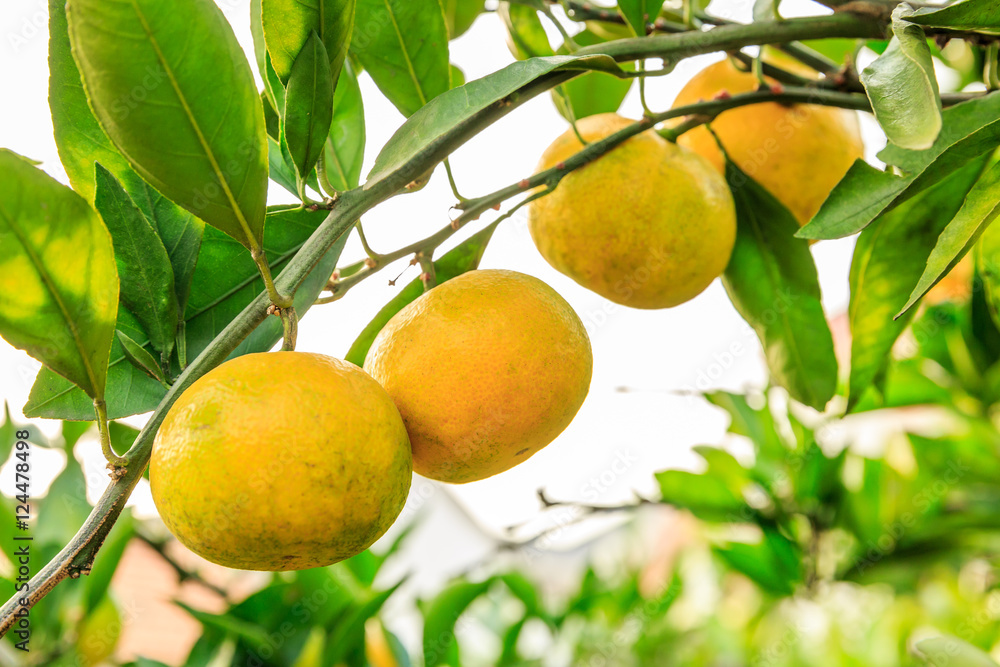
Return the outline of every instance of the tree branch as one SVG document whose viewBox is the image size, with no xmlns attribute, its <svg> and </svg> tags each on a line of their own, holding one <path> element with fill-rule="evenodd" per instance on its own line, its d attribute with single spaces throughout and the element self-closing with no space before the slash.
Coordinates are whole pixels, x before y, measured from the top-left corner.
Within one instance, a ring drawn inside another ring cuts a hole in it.
<svg viewBox="0 0 1000 667">
<path fill-rule="evenodd" d="M 266 317 L 270 300 L 266 292 L 259 294 L 182 372 L 152 415 L 128 453 L 129 465 L 123 476 L 110 484 L 72 541 L 31 579 L 27 593 L 16 593 L 0 609 L 0 637 L 15 623 L 17 610 L 32 606 L 63 580 L 89 571 L 95 556 L 148 463 L 154 435 L 172 404 L 195 380 L 223 362 Z M 500 104 L 493 104 L 453 128 L 393 172 L 380 179 L 340 195 L 331 212 L 274 281 L 280 294 L 292 295 L 333 244 L 367 211 L 398 193 L 408 183 L 429 170 L 472 137 L 525 102 L 582 72 L 560 72 L 539 78 Z M 845 13 L 833 16 L 760 23 L 743 26 L 724 26 L 710 30 L 623 40 L 581 49 L 579 55 L 605 53 L 621 61 L 660 56 L 671 63 L 698 54 L 738 49 L 747 46 L 828 37 L 880 37 L 884 34 L 885 22 Z"/>
</svg>

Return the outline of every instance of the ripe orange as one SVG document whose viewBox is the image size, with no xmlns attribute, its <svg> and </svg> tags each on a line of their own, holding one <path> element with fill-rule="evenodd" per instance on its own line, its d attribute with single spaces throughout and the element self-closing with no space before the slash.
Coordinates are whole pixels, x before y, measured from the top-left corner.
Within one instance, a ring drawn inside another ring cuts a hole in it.
<svg viewBox="0 0 1000 667">
<path fill-rule="evenodd" d="M 725 182 L 702 157 L 649 131 L 635 136 L 593 162 L 566 175 L 553 192 L 529 204 L 529 231 L 540 253 L 555 268 L 591 290 L 615 302 L 636 308 L 655 309 L 675 306 L 700 294 L 726 267 L 735 241 L 736 225 L 734 202 Z M 601 139 L 634 122 L 614 114 L 599 114 L 577 121 L 580 134 L 590 143 Z M 549 146 L 540 160 L 538 172 L 556 166 L 584 148 L 573 131 L 569 129 Z"/>
<path fill-rule="evenodd" d="M 155 438 L 150 466 L 150 482 L 154 501 L 167 527 L 187 547 L 212 562 L 234 568 L 257 570 L 294 570 L 327 565 L 355 555 L 370 546 L 392 524 L 404 505 L 411 479 L 411 454 L 404 425 L 390 397 L 373 379 L 352 364 L 317 354 L 294 352 L 248 354 L 226 362 L 193 383 L 171 407 Z"/>
<path fill-rule="evenodd" d="M 767 189 L 792 212 L 802 225 L 809 221 L 856 159 L 863 157 L 863 146 L 857 112 L 818 105 L 761 103 L 725 111 L 710 124 L 736 165 Z M 702 70 L 681 91 L 673 104 L 674 108 L 712 99 L 723 90 L 735 95 L 755 90 L 759 83 L 752 73 L 739 70 L 727 58 Z M 724 158 L 715 140 L 705 127 L 697 127 L 681 135 L 677 142 L 705 157 L 722 173 L 724 167 Z"/>
<path fill-rule="evenodd" d="M 588 336 L 577 314 L 551 287 L 533 277 L 506 270 L 478 270 L 461 275 L 430 290 L 396 314 L 377 336 L 365 362 L 365 369 L 384 386 L 397 405 L 409 432 L 415 471 L 429 478 L 455 483 L 465 483 L 498 474 L 529 458 L 559 435 L 573 419 L 588 393 L 592 369 L 592 354 Z"/>
</svg>

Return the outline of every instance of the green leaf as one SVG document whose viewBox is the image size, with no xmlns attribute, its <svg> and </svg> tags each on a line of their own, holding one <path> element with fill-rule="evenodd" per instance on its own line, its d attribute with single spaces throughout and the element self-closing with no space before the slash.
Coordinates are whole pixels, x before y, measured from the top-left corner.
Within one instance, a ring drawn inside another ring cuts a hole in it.
<svg viewBox="0 0 1000 667">
<path fill-rule="evenodd" d="M 167 391 L 163 386 L 128 361 L 119 338 L 115 335 L 112 341 L 105 398 L 111 420 L 154 409 Z M 26 404 L 23 409 L 26 416 L 74 420 L 94 420 L 93 402 L 81 391 L 63 377 L 43 367 L 36 378 Z M 141 326 L 127 308 L 119 307 L 116 328 L 135 341 L 146 341 L 146 335 Z"/>
<path fill-rule="evenodd" d="M 483 11 L 485 7 L 485 0 L 443 0 L 443 6 L 449 38 L 454 39 L 467 31 L 476 19 Z"/>
<path fill-rule="evenodd" d="M 79 387 L 92 399 L 103 399 L 118 299 L 118 281 L 110 235 L 100 219 L 84 199 L 10 151 L 0 149 L 0 333 L 13 346 L 23 350 Z M 92 405 L 88 417 L 93 418 Z"/>
<path fill-rule="evenodd" d="M 120 331 L 116 331 L 117 337 L 122 347 L 123 353 L 128 361 L 154 379 L 160 382 L 164 382 L 165 380 L 163 373 L 156 359 L 141 345 Z"/>
<path fill-rule="evenodd" d="M 656 19 L 663 4 L 663 0 L 619 0 L 618 5 L 619 11 L 637 36 L 645 36 L 647 32 L 647 25 Z"/>
<path fill-rule="evenodd" d="M 1000 6 L 993 0 L 965 0 L 942 8 L 926 7 L 918 10 L 907 19 L 921 25 L 958 30 L 981 31 L 993 34 L 1000 32 Z"/>
<path fill-rule="evenodd" d="M 984 651 L 958 638 L 949 636 L 943 636 L 923 640 L 917 643 L 915 647 L 918 654 L 927 664 L 933 667 L 997 667 L 997 663 Z M 966 4 L 974 4 L 972 1 Z"/>
<path fill-rule="evenodd" d="M 358 0 L 356 22 L 358 27 L 351 44 L 351 52 L 361 63 L 379 88 L 404 116 L 409 116 L 432 99 L 450 88 L 450 72 L 447 29 L 443 10 L 439 0 Z"/>
<path fill-rule="evenodd" d="M 45 518 L 37 523 L 33 537 L 36 544 L 50 544 L 61 547 L 65 545 L 86 519 L 92 508 L 86 497 L 86 483 L 81 465 L 72 452 L 68 452 L 66 466 L 53 481 L 44 497 L 40 500 L 40 507 L 36 511 L 37 516 Z"/>
<path fill-rule="evenodd" d="M 251 259 L 223 236 L 207 230 L 199 260 L 187 314 L 188 347 L 199 352 L 265 288 Z M 273 273 L 277 275 L 327 216 L 326 210 L 311 211 L 301 208 L 278 207 L 269 211 L 264 248 Z M 296 289 L 295 308 L 300 317 L 304 316 L 329 280 L 348 235 L 344 234 Z M 270 317 L 239 345 L 231 357 L 270 350 L 283 335 L 279 317 Z"/>
<path fill-rule="evenodd" d="M 296 60 L 307 44 L 313 31 L 317 34 L 325 48 L 330 71 L 335 82 L 345 60 L 352 37 L 352 33 L 355 22 L 355 0 L 322 0 L 318 2 L 304 2 L 300 0 L 261 0 L 261 20 L 264 40 L 274 71 L 282 83 L 288 83 Z"/>
<path fill-rule="evenodd" d="M 63 447 L 65 451 L 72 451 L 80 438 L 94 426 L 94 422 L 77 422 L 63 421 L 61 428 L 61 433 L 64 443 Z"/>
<path fill-rule="evenodd" d="M 913 9 L 902 3 L 892 12 L 892 26 L 893 36 L 886 51 L 868 66 L 860 75 L 876 118 L 890 141 L 900 147 L 917 150 L 931 148 L 941 129 L 941 102 L 931 54 L 923 28 L 908 21 Z"/>
<path fill-rule="evenodd" d="M 991 225 L 985 230 L 976 246 L 976 263 L 984 288 L 985 296 L 989 311 L 994 323 L 1000 323 L 1000 225 L 996 226 Z"/>
<path fill-rule="evenodd" d="M 16 435 L 17 429 L 11 416 L 9 404 L 5 398 L 3 404 L 3 420 L 0 424 L 0 465 L 8 459 L 14 447 L 17 440 Z"/>
<path fill-rule="evenodd" d="M 450 584 L 429 603 L 423 613 L 424 617 L 423 644 L 425 667 L 437 667 L 443 664 L 458 667 L 455 626 L 459 618 L 475 599 L 486 593 L 492 584 L 493 579 L 475 583 L 459 580 Z"/>
<path fill-rule="evenodd" d="M 860 231 L 880 214 L 946 177 L 973 159 L 991 151 L 1000 145 L 1000 93 L 994 93 L 944 109 L 942 114 L 943 124 L 940 134 L 928 150 L 914 151 L 889 144 L 879 155 L 880 159 L 899 168 L 904 174 L 898 175 L 890 171 L 881 171 L 859 160 L 850 169 L 847 174 L 835 187 L 815 217 L 798 234 L 801 238 L 828 239 L 845 237 Z"/>
<path fill-rule="evenodd" d="M 417 157 L 441 153 L 439 159 L 446 157 L 441 151 L 441 145 L 448 132 L 458 125 L 467 121 L 488 107 L 536 80 L 551 73 L 572 70 L 599 70 L 622 75 L 622 71 L 608 55 L 590 56 L 557 56 L 538 58 L 512 63 L 503 69 L 442 94 L 406 121 L 382 148 L 369 175 L 366 187 L 400 168 Z"/>
<path fill-rule="evenodd" d="M 169 3 L 146 0 L 110 4 L 102 0 L 70 0 L 68 4 L 69 32 L 88 98 L 103 129 L 137 172 L 167 197 L 250 248 L 259 245 L 263 228 L 266 198 L 267 162 L 264 120 L 260 102 L 247 61 L 228 23 L 215 3 L 198 0 L 180 0 Z"/>
<path fill-rule="evenodd" d="M 114 255 L 120 278 L 120 300 L 138 319 L 146 333 L 154 350 L 160 353 L 162 360 L 169 359 L 177 331 L 179 314 L 172 267 L 164 245 L 159 236 L 110 172 L 99 164 L 95 164 L 96 186 L 95 205 L 110 233 L 114 248 Z"/>
<path fill-rule="evenodd" d="M 295 61 L 288 80 L 282 124 L 281 139 L 290 155 L 300 181 L 304 181 L 312 171 L 322 151 L 330 130 L 333 112 L 334 82 L 324 44 L 317 33 L 313 32 Z"/>
<path fill-rule="evenodd" d="M 68 29 L 65 0 L 49 0 L 49 43 L 48 47 L 49 83 L 49 103 L 58 153 L 72 187 L 89 202 L 93 202 L 95 190 L 94 175 L 94 162 L 98 161 L 108 168 L 131 189 L 138 187 L 142 182 L 99 125 L 89 106 L 76 63 L 72 57 Z"/>
<path fill-rule="evenodd" d="M 424 290 L 422 281 L 418 278 L 408 284 L 379 311 L 354 342 L 344 359 L 358 366 L 363 366 L 368 351 L 375 338 L 389 320 L 407 305 L 423 294 Z M 477 268 L 495 228 L 490 226 L 477 233 L 435 261 L 435 274 L 439 284 Z"/>
<path fill-rule="evenodd" d="M 500 3 L 497 11 L 506 29 L 508 47 L 514 57 L 519 60 L 524 60 L 529 58 L 550 56 L 555 55 L 536 8 L 528 5 L 509 2 Z"/>
<path fill-rule="evenodd" d="M 178 312 L 184 313 L 204 229 L 205 223 L 189 212 L 177 206 L 149 185 L 143 182 L 141 187 L 129 191 L 130 197 L 159 235 L 166 250 L 172 269 Z"/>
<path fill-rule="evenodd" d="M 789 211 L 766 190 L 727 159 L 726 178 L 734 197 L 738 226 L 736 243 L 729 263 L 723 275 L 723 283 L 737 311 L 755 330 L 763 346 L 772 381 L 788 390 L 792 398 L 821 411 L 835 392 L 837 377 L 837 364 L 831 334 L 822 308 L 817 273 L 807 242 L 794 236 L 799 225 Z"/>
<path fill-rule="evenodd" d="M 778 6 L 781 0 L 755 0 L 752 12 L 754 22 L 781 20 L 778 10 Z"/>
<path fill-rule="evenodd" d="M 284 154 L 281 147 L 278 142 L 269 137 L 267 139 L 268 146 L 269 178 L 276 183 L 280 185 L 292 194 L 298 196 L 295 168 L 286 162 Z"/>
<path fill-rule="evenodd" d="M 193 358 L 238 314 L 264 289 L 259 273 L 249 255 L 229 237 L 212 228 L 207 227 L 192 284 L 191 295 L 185 315 L 188 356 Z M 127 361 L 120 343 L 117 339 L 112 347 L 107 397 L 109 417 L 115 419 L 155 409 L 165 392 L 163 387 Z M 279 207 L 269 212 L 263 246 L 273 273 L 278 274 L 326 216 L 326 211 L 310 211 L 299 208 Z M 43 369 L 36 380 L 24 410 L 26 415 L 70 419 L 92 419 L 92 405 L 88 414 L 83 395 L 64 380 Z M 330 250 L 300 285 L 295 302 L 299 316 L 304 315 L 324 287 L 333 271 L 347 234 Z M 281 337 L 281 322 L 275 317 L 265 321 L 239 346 L 232 356 L 269 350 Z M 117 328 L 144 346 L 147 341 L 134 319 L 125 309 L 120 309 Z"/>
<path fill-rule="evenodd" d="M 861 233 L 855 246 L 850 275 L 851 297 L 848 316 L 852 337 L 848 411 L 855 406 L 867 388 L 872 386 L 888 365 L 893 344 L 909 323 L 909 316 L 893 319 L 919 279 L 936 240 L 947 223 L 958 212 L 967 193 L 983 169 L 984 163 L 981 159 L 970 163 L 944 181 L 882 215 Z"/>
<path fill-rule="evenodd" d="M 514 596 L 520 600 L 525 606 L 525 611 L 526 615 L 535 616 L 541 618 L 546 619 L 547 615 L 541 603 L 539 593 L 534 583 L 525 575 L 515 571 L 500 575 L 500 578 Z"/>
<path fill-rule="evenodd" d="M 364 111 L 361 93 L 356 77 L 350 66 L 345 66 L 340 75 L 333 101 L 333 115 L 328 140 L 324 145 L 322 153 L 320 167 L 325 186 L 334 191 L 344 191 L 358 187 L 363 163 L 366 134 Z"/>
<path fill-rule="evenodd" d="M 732 491 L 734 496 L 740 498 L 744 497 L 744 490 L 753 483 L 748 470 L 741 465 L 732 454 L 716 447 L 702 446 L 697 446 L 692 449 L 706 461 L 707 468 L 703 476 L 715 479 L 724 484 Z"/>
<path fill-rule="evenodd" d="M 968 193 L 961 208 L 941 233 L 927 261 L 925 270 L 899 315 L 904 314 L 909 309 L 949 271 L 956 265 L 984 231 L 1000 214 L 1000 161 L 982 175 Z"/>
<path fill-rule="evenodd" d="M 765 589 L 778 595 L 786 596 L 794 593 L 795 587 L 802 579 L 801 549 L 773 528 L 764 527 L 762 541 L 755 544 L 733 542 L 724 547 L 716 547 L 712 550 L 732 568 L 744 574 Z"/>
<path fill-rule="evenodd" d="M 782 442 L 777 432 L 774 420 L 767 405 L 759 409 L 750 406 L 746 396 L 722 391 L 706 393 L 705 398 L 714 405 L 726 411 L 730 416 L 731 420 L 728 431 L 748 438 L 754 443 L 756 456 L 760 459 L 781 460 L 787 457 L 789 450 Z"/>
<path fill-rule="evenodd" d="M 254 623 L 237 618 L 227 614 L 213 614 L 195 609 L 180 601 L 173 601 L 176 605 L 185 611 L 207 628 L 213 628 L 234 636 L 247 643 L 251 649 L 259 653 L 263 651 L 273 651 L 265 630 Z"/>
<path fill-rule="evenodd" d="M 568 120 L 572 118 L 580 119 L 592 115 L 617 111 L 631 87 L 633 78 L 620 78 L 604 72 L 588 72 L 565 83 L 552 91 L 553 100 L 561 115 Z M 573 40 L 579 46 L 590 46 L 607 41 L 589 29 L 573 35 Z M 621 67 L 627 71 L 635 68 L 631 63 L 623 63 Z M 567 52 L 565 43 L 559 50 L 560 55 Z M 571 115 L 566 108 L 567 103 L 572 111 Z"/>
<path fill-rule="evenodd" d="M 668 470 L 654 474 L 660 486 L 662 502 L 679 508 L 686 509 L 701 519 L 708 521 L 723 522 L 744 522 L 750 517 L 750 509 L 740 494 L 723 480 L 711 476 L 676 470 Z"/>
<path fill-rule="evenodd" d="M 119 422 L 111 421 L 109 424 L 109 431 L 112 448 L 116 453 L 123 454 L 131 448 L 139 434 L 139 430 L 125 424 Z"/>
<path fill-rule="evenodd" d="M 330 636 L 324 656 L 324 664 L 360 664 L 357 660 L 346 660 L 349 655 L 363 655 L 366 621 L 376 615 L 381 609 L 385 603 L 398 589 L 403 582 L 401 581 L 390 588 L 371 595 L 360 604 L 356 604 L 342 617 L 338 621 Z"/>
</svg>

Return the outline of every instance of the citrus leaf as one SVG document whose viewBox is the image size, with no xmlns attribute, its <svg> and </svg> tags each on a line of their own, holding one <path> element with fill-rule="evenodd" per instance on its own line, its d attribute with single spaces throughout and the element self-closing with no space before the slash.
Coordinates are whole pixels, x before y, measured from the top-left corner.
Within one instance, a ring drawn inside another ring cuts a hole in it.
<svg viewBox="0 0 1000 667">
<path fill-rule="evenodd" d="M 941 102 L 930 49 L 923 29 L 907 20 L 912 12 L 908 5 L 901 4 L 892 12 L 892 26 L 893 36 L 885 52 L 862 71 L 860 77 L 870 101 L 876 118 L 890 141 L 900 147 L 919 150 L 931 147 L 942 127 Z"/>
<path fill-rule="evenodd" d="M 325 46 L 317 33 L 313 32 L 300 52 L 293 65 L 286 90 L 281 139 L 290 156 L 300 181 L 304 181 L 312 171 L 322 151 L 330 130 L 333 112 L 334 84 Z"/>
<path fill-rule="evenodd" d="M 321 157 L 321 169 L 328 187 L 335 191 L 345 191 L 359 186 L 366 138 L 364 110 L 361 92 L 356 77 L 349 65 L 345 65 L 336 88 L 333 103 L 333 115 L 328 140 L 324 145 Z"/>
<path fill-rule="evenodd" d="M 259 273 L 249 255 L 227 235 L 207 227 L 199 256 L 185 318 L 185 332 L 189 359 L 194 357 L 238 314 L 264 289 Z M 109 418 L 116 419 L 153 410 L 166 392 L 164 387 L 127 361 L 120 342 L 117 338 L 112 345 L 107 397 Z M 269 211 L 263 246 L 273 272 L 279 273 L 326 216 L 326 212 L 284 207 Z M 24 409 L 26 416 L 71 419 L 93 419 L 93 409 L 84 396 L 69 383 L 44 368 L 36 380 Z M 334 245 L 300 285 L 295 302 L 297 311 L 302 317 L 322 290 L 332 273 L 347 235 Z M 282 336 L 279 318 L 269 318 L 241 343 L 232 356 L 270 350 Z M 148 341 L 135 319 L 126 309 L 119 309 L 117 328 L 139 344 L 147 345 Z"/>
<path fill-rule="evenodd" d="M 112 341 L 105 399 L 108 405 L 110 420 L 154 409 L 167 391 L 162 385 L 128 361 L 120 339 L 115 335 Z M 94 420 L 93 402 L 80 390 L 64 378 L 44 366 L 36 377 L 23 411 L 26 416 L 72 420 Z M 142 341 L 147 344 L 146 335 L 141 326 L 127 308 L 119 307 L 116 328 L 134 341 Z"/>
<path fill-rule="evenodd" d="M 837 379 L 837 364 L 831 334 L 822 308 L 817 273 L 807 241 L 793 237 L 799 226 L 790 212 L 766 190 L 727 159 L 726 179 L 733 194 L 737 217 L 737 237 L 730 261 L 723 275 L 723 283 L 737 311 L 755 330 L 763 346 L 772 381 L 788 390 L 792 398 L 821 411 L 834 393 Z"/>
<path fill-rule="evenodd" d="M 474 583 L 460 580 L 452 583 L 439 593 L 427 606 L 423 613 L 424 617 L 423 643 L 424 663 L 427 667 L 437 667 L 444 664 L 458 667 L 457 648 L 455 633 L 455 626 L 459 618 L 474 600 L 487 592 L 493 582 L 491 578 L 484 581 Z"/>
<path fill-rule="evenodd" d="M 138 187 L 141 180 L 104 132 L 90 109 L 76 64 L 72 57 L 67 22 L 65 0 L 49 0 L 49 43 L 48 47 L 49 83 L 49 101 L 57 150 L 72 187 L 89 202 L 93 203 L 95 190 L 94 173 L 94 161 L 101 162 L 131 189 Z"/>
<path fill-rule="evenodd" d="M 65 0 L 49 0 L 49 69 L 49 102 L 58 153 L 73 188 L 92 204 L 95 195 L 94 163 L 99 162 L 115 176 L 162 238 L 172 264 L 178 307 L 183 312 L 204 224 L 189 212 L 176 205 L 139 177 L 107 136 L 95 118 L 87 100 L 76 64 L 71 55 L 66 16 Z"/>
<path fill-rule="evenodd" d="M 324 46 L 333 80 L 338 76 L 347 54 L 355 21 L 356 0 L 322 0 L 318 2 L 304 2 L 300 0 L 260 0 L 260 13 L 263 36 L 273 69 L 282 83 L 288 83 L 293 71 L 294 64 L 309 40 L 312 33 L 316 33 Z"/>
<path fill-rule="evenodd" d="M 162 359 L 168 359 L 173 348 L 179 317 L 172 267 L 162 240 L 111 173 L 99 164 L 95 164 L 96 191 L 95 205 L 111 235 L 120 279 L 120 300 L 138 319 L 146 333 L 154 350 L 160 353 Z"/>
<path fill-rule="evenodd" d="M 799 237 L 814 239 L 842 238 L 858 232 L 884 211 L 943 179 L 973 159 L 995 149 L 1000 143 L 1000 93 L 994 93 L 944 109 L 942 115 L 943 125 L 940 133 L 930 148 L 918 151 L 906 149 L 890 144 L 878 155 L 883 161 L 900 169 L 903 175 L 877 170 L 859 159 L 833 190 L 815 217 L 798 233 Z"/>
<path fill-rule="evenodd" d="M 656 19 L 663 4 L 663 0 L 619 0 L 618 5 L 619 11 L 637 36 L 645 36 L 647 32 L 647 25 Z"/>
<path fill-rule="evenodd" d="M 854 252 L 850 275 L 850 301 L 848 316 L 852 339 L 848 411 L 855 406 L 867 388 L 873 385 L 888 364 L 892 347 L 909 322 L 909 317 L 893 319 L 919 279 L 936 240 L 946 224 L 958 211 L 967 193 L 982 171 L 985 162 L 980 159 L 967 165 L 944 181 L 882 215 L 859 236 Z"/>
<path fill-rule="evenodd" d="M 366 187 L 396 171 L 415 158 L 429 154 L 440 155 L 439 159 L 445 158 L 442 149 L 445 138 L 455 126 L 468 122 L 485 109 L 542 77 L 557 72 L 577 70 L 599 70 L 623 76 L 623 72 L 609 55 L 589 56 L 555 56 L 530 59 L 513 63 L 503 69 L 442 94 L 407 120 L 382 148 L 368 177 Z"/>
<path fill-rule="evenodd" d="M 941 8 L 925 7 L 918 10 L 907 19 L 921 25 L 957 30 L 980 31 L 996 34 L 1000 31 L 1000 6 L 993 0 L 965 0 Z"/>
<path fill-rule="evenodd" d="M 186 316 L 188 347 L 199 352 L 265 288 L 251 258 L 220 234 L 207 230 Z M 327 216 L 327 211 L 313 211 L 296 207 L 276 207 L 268 211 L 268 229 L 265 235 L 264 249 L 273 272 L 277 275 Z M 304 316 L 329 280 L 348 235 L 344 234 L 328 251 L 296 289 L 295 308 L 300 318 Z M 281 319 L 271 316 L 237 347 L 230 357 L 270 350 L 282 337 Z"/>
<path fill-rule="evenodd" d="M 795 587 L 802 579 L 801 549 L 773 528 L 764 527 L 762 540 L 755 544 L 734 542 L 722 547 L 714 547 L 713 551 L 732 568 L 744 574 L 766 590 L 779 595 L 790 595 L 794 593 Z"/>
<path fill-rule="evenodd" d="M 655 474 L 661 493 L 661 502 L 687 510 L 699 518 L 708 521 L 732 522 L 741 520 L 748 513 L 749 508 L 741 495 L 722 480 L 711 476 L 676 470 L 667 470 Z"/>
<path fill-rule="evenodd" d="M 128 361 L 154 379 L 163 383 L 164 380 L 162 372 L 156 359 L 141 345 L 122 332 L 116 330 L 116 335 L 122 347 L 122 351 Z"/>
<path fill-rule="evenodd" d="M 168 3 L 145 0 L 109 4 L 101 0 L 70 0 L 67 9 L 70 37 L 88 98 L 103 129 L 136 171 L 161 192 L 208 223 L 222 230 L 249 248 L 259 245 L 263 231 L 267 182 L 265 129 L 261 104 L 244 54 L 218 6 L 208 0 L 180 0 Z"/>
<path fill-rule="evenodd" d="M 975 247 L 976 257 L 976 267 L 983 283 L 986 301 L 990 314 L 995 324 L 1000 328 L 1000 225 L 995 226 L 991 225 L 983 233 Z"/>
<path fill-rule="evenodd" d="M 983 174 L 968 193 L 961 208 L 941 233 L 927 261 L 924 271 L 906 303 L 896 316 L 901 315 L 907 311 L 949 271 L 956 265 L 984 231 L 1000 214 L 1000 161 Z"/>
<path fill-rule="evenodd" d="M 604 72 L 595 71 L 573 78 L 552 91 L 553 100 L 561 115 L 568 120 L 572 118 L 579 119 L 592 115 L 614 112 L 618 110 L 631 87 L 633 78 L 620 78 Z M 573 40 L 579 46 L 590 46 L 607 41 L 588 29 L 574 35 Z M 633 70 L 635 66 L 630 63 L 624 63 L 620 66 L 626 70 Z M 565 44 L 557 51 L 561 54 L 569 53 Z M 571 115 L 566 108 L 567 103 L 572 111 Z"/>
<path fill-rule="evenodd" d="M 958 638 L 949 636 L 942 636 L 919 641 L 915 646 L 918 655 L 931 667 L 997 667 L 997 663 L 984 651 Z"/>
<path fill-rule="evenodd" d="M 388 600 L 404 582 L 400 581 L 392 587 L 369 596 L 359 604 L 355 602 L 350 610 L 345 613 L 338 621 L 329 638 L 324 656 L 324 664 L 361 664 L 356 656 L 363 656 L 365 636 L 365 622 L 377 614 Z M 348 656 L 356 658 L 349 660 Z"/>
<path fill-rule="evenodd" d="M 297 196 L 296 175 L 294 167 L 286 163 L 282 149 L 278 142 L 270 137 L 267 138 L 268 148 L 269 178 L 276 183 L 284 188 L 290 193 Z"/>
<path fill-rule="evenodd" d="M 172 269 L 174 286 L 179 313 L 184 313 L 204 229 L 204 222 L 169 200 L 151 186 L 143 182 L 142 186 L 129 192 L 129 196 L 157 232 L 167 253 Z"/>
<path fill-rule="evenodd" d="M 350 46 L 351 53 L 358 59 L 382 92 L 404 116 L 409 116 L 433 98 L 450 89 L 450 72 L 447 29 L 443 10 L 439 0 L 358 0 L 356 12 L 356 31 Z"/>
<path fill-rule="evenodd" d="M 391 318 L 408 304 L 423 294 L 424 290 L 423 282 L 418 277 L 408 284 L 379 311 L 354 342 L 344 359 L 358 366 L 362 366 L 372 343 L 377 335 Z M 477 268 L 495 228 L 487 227 L 463 242 L 434 262 L 435 274 L 438 284 L 442 283 L 466 272 Z"/>
<path fill-rule="evenodd" d="M 498 13 L 505 27 L 508 47 L 514 57 L 519 60 L 537 57 L 551 56 L 555 54 L 553 50 L 536 9 L 528 5 L 507 2 L 499 4 Z"/>
<path fill-rule="evenodd" d="M 778 11 L 778 5 L 781 0 L 755 0 L 752 12 L 754 22 L 781 20 Z"/>
<path fill-rule="evenodd" d="M 103 399 L 118 299 L 118 279 L 110 235 L 98 216 L 83 198 L 9 150 L 0 150 L 0 333 L 13 346 L 23 350 L 79 387 L 92 399 Z"/>
<path fill-rule="evenodd" d="M 483 11 L 485 7 L 485 0 L 443 0 L 443 6 L 449 38 L 454 39 L 467 31 L 476 19 Z"/>
</svg>

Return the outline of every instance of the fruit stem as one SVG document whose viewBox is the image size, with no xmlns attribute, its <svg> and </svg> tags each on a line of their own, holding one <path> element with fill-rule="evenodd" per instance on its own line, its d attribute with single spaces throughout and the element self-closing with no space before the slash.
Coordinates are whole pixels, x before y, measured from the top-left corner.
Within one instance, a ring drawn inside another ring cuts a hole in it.
<svg viewBox="0 0 1000 667">
<path fill-rule="evenodd" d="M 128 462 L 127 455 L 119 457 L 115 453 L 112 448 L 107 413 L 106 402 L 102 399 L 94 399 L 94 404 L 99 432 L 102 451 L 112 472 L 111 477 L 116 478 L 121 476 L 119 470 L 123 470 Z"/>
<path fill-rule="evenodd" d="M 276 308 L 282 309 L 290 307 L 294 304 L 291 296 L 280 294 L 276 287 L 264 252 L 261 248 L 258 247 L 251 250 L 251 255 L 261 275 L 271 302 Z"/>
<path fill-rule="evenodd" d="M 445 157 L 444 164 L 448 180 L 453 194 L 459 202 L 463 202 L 467 200 L 459 193 L 456 182 L 451 167 L 449 159 Z"/>
<path fill-rule="evenodd" d="M 360 220 L 358 220 L 355 225 L 363 248 L 368 258 L 375 264 L 379 264 L 382 256 L 374 251 L 369 245 Z M 450 174 L 450 169 L 448 173 Z"/>
<path fill-rule="evenodd" d="M 283 340 L 282 351 L 294 351 L 297 339 L 298 317 L 294 305 L 286 308 L 281 308 L 278 312 L 282 321 L 283 331 Z"/>
<path fill-rule="evenodd" d="M 433 253 L 434 247 L 418 252 L 416 256 L 422 271 L 421 278 L 425 291 L 429 291 L 435 287 L 437 283 L 436 273 L 433 258 Z"/>
</svg>

